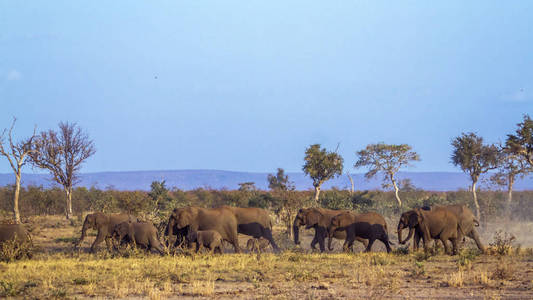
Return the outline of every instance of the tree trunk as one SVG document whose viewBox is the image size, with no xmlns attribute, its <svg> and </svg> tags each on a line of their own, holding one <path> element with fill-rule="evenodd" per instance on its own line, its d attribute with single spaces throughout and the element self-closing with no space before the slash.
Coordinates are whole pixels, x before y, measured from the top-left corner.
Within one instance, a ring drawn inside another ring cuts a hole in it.
<svg viewBox="0 0 533 300">
<path fill-rule="evenodd" d="M 399 196 L 399 189 L 395 180 L 392 174 L 390 175 L 390 179 L 393 185 L 395 192 L 395 197 L 397 201 L 400 208 L 402 207 L 402 202 Z"/>
<path fill-rule="evenodd" d="M 354 191 L 354 183 L 353 179 L 349 173 L 347 173 L 347 175 L 350 181 L 351 185 L 350 195 L 353 195 Z"/>
<path fill-rule="evenodd" d="M 507 216 L 510 217 L 511 217 L 511 212 L 512 198 L 512 194 L 514 183 L 514 176 L 511 174 L 509 174 L 508 181 L 508 188 L 507 207 Z"/>
<path fill-rule="evenodd" d="M 20 224 L 21 222 L 20 218 L 19 205 L 20 185 L 21 181 L 21 177 L 20 170 L 16 175 L 16 180 L 14 196 L 13 203 L 14 220 L 15 224 Z"/>
<path fill-rule="evenodd" d="M 321 189 L 320 190 L 320 185 L 316 186 L 315 187 L 315 195 L 314 200 L 316 205 L 320 204 L 319 203 L 319 196 Z"/>
<path fill-rule="evenodd" d="M 477 197 L 476 188 L 477 181 L 473 181 L 472 186 L 472 188 L 473 198 L 476 210 L 476 216 L 479 221 L 480 219 L 480 209 Z"/>
<path fill-rule="evenodd" d="M 67 187 L 66 189 L 65 187 L 66 199 L 66 218 L 69 219 L 71 218 L 73 214 L 72 211 L 72 189 L 71 187 Z"/>
</svg>

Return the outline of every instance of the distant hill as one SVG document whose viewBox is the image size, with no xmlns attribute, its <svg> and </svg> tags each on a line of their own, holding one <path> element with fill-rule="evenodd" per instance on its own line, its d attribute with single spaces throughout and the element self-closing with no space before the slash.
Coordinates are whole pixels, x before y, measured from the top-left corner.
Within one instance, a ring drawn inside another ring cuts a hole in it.
<svg viewBox="0 0 533 300">
<path fill-rule="evenodd" d="M 198 188 L 229 189 L 238 189 L 238 183 L 247 182 L 254 182 L 257 187 L 264 190 L 268 189 L 267 177 L 268 173 L 239 172 L 215 170 L 171 170 L 167 171 L 142 171 L 86 173 L 81 175 L 81 182 L 77 185 L 88 187 L 94 186 L 101 189 L 112 187 L 119 190 L 149 190 L 151 182 L 157 180 L 166 180 L 167 186 L 187 190 Z M 442 191 L 450 191 L 467 188 L 470 183 L 469 179 L 465 174 L 457 172 L 402 172 L 397 176 L 401 179 L 409 178 L 414 186 L 425 190 Z M 34 185 L 49 187 L 53 185 L 48 174 L 22 174 L 23 186 Z M 355 190 L 380 189 L 382 183 L 378 180 L 366 181 L 362 173 L 352 174 L 355 184 Z M 298 190 L 312 189 L 312 181 L 302 173 L 288 173 L 290 180 L 294 182 Z M 323 190 L 333 187 L 344 188 L 350 188 L 350 183 L 348 177 L 344 175 L 324 183 Z M 533 190 L 533 179 L 527 178 L 519 181 L 515 184 L 515 190 Z M 0 186 L 14 183 L 14 175 L 10 173 L 0 175 Z"/>
</svg>

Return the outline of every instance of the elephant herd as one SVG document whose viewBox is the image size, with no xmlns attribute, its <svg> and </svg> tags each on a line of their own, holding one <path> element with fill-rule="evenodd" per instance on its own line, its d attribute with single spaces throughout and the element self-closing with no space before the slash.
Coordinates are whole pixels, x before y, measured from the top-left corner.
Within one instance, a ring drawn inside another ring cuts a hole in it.
<svg viewBox="0 0 533 300">
<path fill-rule="evenodd" d="M 354 241 L 357 240 L 365 245 L 365 252 L 370 251 L 375 240 L 380 240 L 385 246 L 389 253 L 391 250 L 386 221 L 382 216 L 374 212 L 364 213 L 359 214 L 348 210 L 333 210 L 317 208 L 300 209 L 293 223 L 294 242 L 299 245 L 299 228 L 304 225 L 306 229 L 314 228 L 315 234 L 310 247 L 315 249 L 318 242 L 321 252 L 325 251 L 325 241 L 328 237 L 328 249 L 333 250 L 331 246 L 333 238 L 345 240 L 343 247 L 345 251 L 352 248 Z M 431 240 L 440 240 L 447 254 L 456 254 L 460 244 L 466 236 L 474 240 L 481 251 L 485 253 L 485 248 L 481 242 L 477 231 L 475 227 L 479 226 L 479 222 L 474 216 L 471 210 L 464 205 L 449 205 L 445 206 L 418 208 L 406 212 L 401 215 L 397 228 L 398 240 L 400 244 L 404 244 L 414 236 L 413 249 L 418 250 L 420 240 L 422 240 L 426 253 L 429 249 L 428 245 Z M 408 236 L 402 241 L 402 229 L 409 229 Z M 449 248 L 448 241 L 452 243 L 452 249 Z"/>
<path fill-rule="evenodd" d="M 175 208 L 169 216 L 164 233 L 169 238 L 175 236 L 174 246 L 196 244 L 197 253 L 203 246 L 213 252 L 224 253 L 224 242 L 231 244 L 236 253 L 241 252 L 238 240 L 238 233 L 251 237 L 247 244 L 247 248 L 252 251 L 261 251 L 270 245 L 275 252 L 279 252 L 279 248 L 273 238 L 272 231 L 273 224 L 268 212 L 260 208 L 244 208 L 225 206 L 214 208 L 191 207 Z M 327 249 L 331 251 L 333 238 L 344 240 L 343 251 L 351 250 L 356 239 L 366 247 L 365 252 L 370 251 L 374 242 L 379 239 L 385 246 L 388 253 L 391 249 L 387 224 L 383 216 L 375 212 L 357 213 L 347 210 L 334 210 L 319 208 L 303 208 L 298 211 L 293 223 L 294 244 L 300 244 L 299 230 L 302 225 L 307 229 L 314 228 L 314 236 L 311 242 L 311 248 L 315 250 L 317 243 L 323 253 L 326 249 L 326 237 L 328 241 Z M 414 236 L 413 243 L 414 250 L 418 249 L 420 240 L 423 241 L 424 250 L 428 252 L 428 245 L 431 240 L 440 240 L 447 254 L 456 254 L 459 246 L 466 236 L 474 240 L 481 251 L 485 251 L 475 227 L 479 225 L 471 210 L 463 205 L 449 205 L 414 209 L 401 214 L 397 229 L 399 243 L 404 244 Z M 79 246 L 86 236 L 88 229 L 97 230 L 97 235 L 90 248 L 91 253 L 103 242 L 111 249 L 114 241 L 131 244 L 149 251 L 154 250 L 164 255 L 164 248 L 158 237 L 158 230 L 152 223 L 139 221 L 135 216 L 124 214 L 106 214 L 98 212 L 87 215 L 83 223 L 81 235 L 75 246 Z M 0 225 L 0 245 L 11 238 L 22 241 L 32 240 L 22 225 Z M 408 236 L 402 241 L 402 229 L 409 229 Z M 448 240 L 452 246 L 450 251 Z"/>
<path fill-rule="evenodd" d="M 177 208 L 172 211 L 165 229 L 166 237 L 176 236 L 174 245 L 178 246 L 184 242 L 189 246 L 195 242 L 197 251 L 204 247 L 212 251 L 223 253 L 223 241 L 229 243 L 237 253 L 241 251 L 238 242 L 238 233 L 250 236 L 254 239 L 266 240 L 277 253 L 279 249 L 272 236 L 272 222 L 267 211 L 259 208 L 243 208 L 226 206 L 211 208 L 192 207 Z M 124 214 L 104 214 L 99 212 L 87 215 L 83 224 L 81 236 L 76 245 L 79 246 L 84 239 L 89 228 L 99 231 L 89 251 L 94 252 L 100 243 L 105 241 L 109 250 L 111 249 L 113 239 L 122 243 L 129 243 L 148 250 L 155 250 L 163 254 L 163 248 L 157 236 L 157 229 L 153 224 L 146 222 L 139 222 L 135 216 Z"/>
</svg>

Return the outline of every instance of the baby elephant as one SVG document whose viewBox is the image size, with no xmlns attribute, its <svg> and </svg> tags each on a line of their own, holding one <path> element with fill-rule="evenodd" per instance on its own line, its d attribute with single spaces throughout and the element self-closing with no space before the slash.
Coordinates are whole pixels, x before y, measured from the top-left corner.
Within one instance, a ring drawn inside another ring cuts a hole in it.
<svg viewBox="0 0 533 300">
<path fill-rule="evenodd" d="M 247 241 L 247 245 L 246 247 L 248 251 L 253 252 L 261 253 L 262 252 L 270 245 L 270 243 L 267 239 L 260 237 L 262 238 L 251 238 Z"/>
<path fill-rule="evenodd" d="M 138 246 L 149 251 L 153 248 L 161 254 L 165 254 L 162 247 L 157 237 L 157 230 L 154 225 L 149 223 L 143 222 L 123 222 L 116 225 L 113 230 L 112 237 L 121 243 L 130 243 L 134 245 L 134 246 Z"/>
<path fill-rule="evenodd" d="M 203 247 L 208 248 L 212 253 L 214 252 L 222 254 L 223 252 L 222 238 L 218 231 L 210 230 L 200 231 L 196 231 L 189 229 L 187 236 L 187 240 L 189 244 L 192 243 L 196 243 L 196 253 Z"/>
</svg>

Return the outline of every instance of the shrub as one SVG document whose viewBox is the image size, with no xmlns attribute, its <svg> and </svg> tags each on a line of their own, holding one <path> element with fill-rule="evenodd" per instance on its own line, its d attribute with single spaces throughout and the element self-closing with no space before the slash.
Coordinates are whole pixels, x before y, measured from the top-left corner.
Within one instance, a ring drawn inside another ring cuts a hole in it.
<svg viewBox="0 0 533 300">
<path fill-rule="evenodd" d="M 27 257 L 28 258 L 32 257 L 33 250 L 33 246 L 31 242 L 21 242 L 14 239 L 4 242 L 0 247 L 0 261 L 9 262 Z"/>
<path fill-rule="evenodd" d="M 500 230 L 496 231 L 493 238 L 493 242 L 490 243 L 490 246 L 494 248 L 496 254 L 501 255 L 501 256 L 510 254 L 511 248 L 512 250 L 512 245 L 516 238 L 511 234 L 501 231 L 503 230 Z"/>
</svg>

